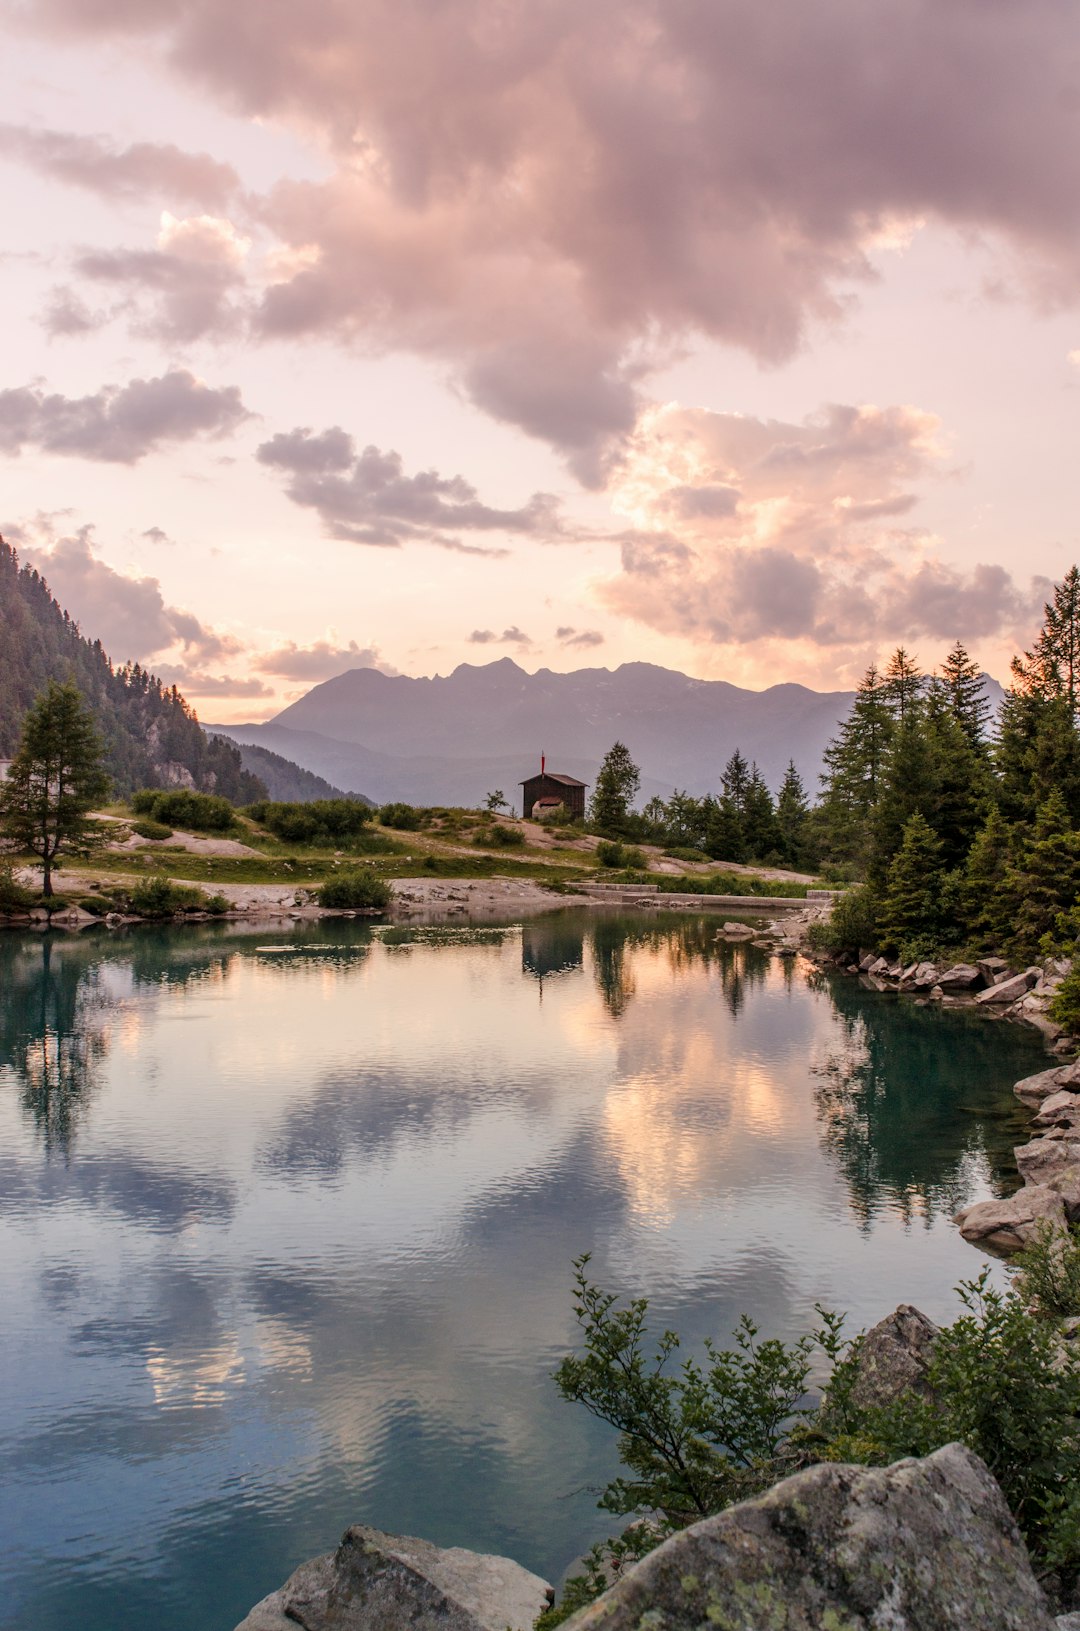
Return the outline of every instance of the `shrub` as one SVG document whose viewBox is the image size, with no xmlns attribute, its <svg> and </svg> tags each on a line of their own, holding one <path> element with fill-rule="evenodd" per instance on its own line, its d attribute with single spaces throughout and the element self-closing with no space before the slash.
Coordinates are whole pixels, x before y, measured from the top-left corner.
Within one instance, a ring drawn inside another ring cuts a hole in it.
<svg viewBox="0 0 1080 1631">
<path fill-rule="evenodd" d="M 172 828 L 162 823 L 147 819 L 139 819 L 132 823 L 132 832 L 139 837 L 149 841 L 163 841 L 173 836 Z"/>
<path fill-rule="evenodd" d="M 157 919 L 171 917 L 183 912 L 212 910 L 211 902 L 216 903 L 216 910 L 227 910 L 229 903 L 220 896 L 207 897 L 196 887 L 177 884 L 168 879 L 157 877 L 136 883 L 127 893 L 126 903 L 131 912 L 143 917 Z"/>
<path fill-rule="evenodd" d="M 1074 958 L 1070 971 L 1066 974 L 1052 1000 L 1049 1010 L 1049 1016 L 1053 1022 L 1063 1027 L 1065 1031 L 1073 1035 L 1080 1034 L 1080 959 Z"/>
<path fill-rule="evenodd" d="M 834 902 L 830 916 L 824 923 L 812 926 L 809 937 L 812 945 L 819 949 L 835 953 L 846 951 L 856 953 L 862 948 L 875 947 L 879 907 L 877 898 L 870 886 L 865 884 L 847 891 Z"/>
<path fill-rule="evenodd" d="M 14 868 L 11 863 L 0 863 L 0 915 L 7 915 L 26 911 L 34 900 L 33 893 L 18 883 L 15 877 Z"/>
<path fill-rule="evenodd" d="M 842 1318 L 819 1308 L 821 1328 L 793 1344 L 760 1339 L 753 1323 L 743 1318 L 731 1350 L 705 1343 L 705 1362 L 676 1358 L 681 1342 L 672 1330 L 649 1339 L 645 1298 L 619 1303 L 586 1279 L 587 1255 L 575 1263 L 575 1311 L 583 1335 L 582 1351 L 565 1357 L 554 1374 L 560 1392 L 619 1430 L 618 1455 L 628 1475 L 615 1478 L 603 1491 L 599 1505 L 614 1514 L 649 1513 L 660 1521 L 627 1530 L 619 1542 L 648 1550 L 670 1532 L 771 1485 L 777 1478 L 816 1461 L 843 1460 L 882 1465 L 959 1440 L 981 1456 L 994 1473 L 1044 1581 L 1064 1596 L 1073 1588 L 1080 1565 L 1080 1359 L 1062 1344 L 1055 1323 L 1026 1299 L 1051 1275 L 1051 1300 L 1072 1300 L 1080 1246 L 1070 1242 L 1061 1261 L 1048 1268 L 1049 1240 L 1030 1252 L 1014 1287 L 1002 1293 L 989 1284 L 989 1271 L 958 1288 L 964 1312 L 935 1342 L 925 1391 L 908 1390 L 891 1406 L 865 1407 L 854 1403 L 860 1346 L 842 1338 Z M 604 1567 L 621 1561 L 611 1542 L 595 1550 L 544 1624 L 551 1627 L 604 1589 Z M 806 1394 L 815 1349 L 823 1354 L 829 1379 L 824 1401 L 814 1406 Z M 1067 1263 L 1068 1288 L 1061 1294 L 1060 1262 Z"/>
<path fill-rule="evenodd" d="M 340 843 L 360 835 L 372 818 L 371 808 L 355 799 L 342 798 L 300 802 L 283 802 L 261 801 L 249 807 L 246 814 L 284 842 L 307 842 Z"/>
<path fill-rule="evenodd" d="M 115 910 L 115 902 L 110 898 L 98 895 L 87 895 L 78 898 L 76 903 L 80 909 L 96 917 L 102 917 Z"/>
<path fill-rule="evenodd" d="M 231 829 L 235 823 L 235 812 L 231 803 L 223 797 L 184 789 L 145 789 L 134 794 L 130 803 L 136 814 L 150 817 L 153 821 L 184 830 L 221 832 Z"/>
<path fill-rule="evenodd" d="M 601 840 L 598 844 L 595 852 L 598 863 L 603 867 L 617 870 L 625 865 L 625 848 L 620 842 L 608 840 Z"/>
<path fill-rule="evenodd" d="M 1013 1259 L 1010 1266 L 1016 1273 L 1015 1288 L 1028 1305 L 1053 1318 L 1080 1317 L 1080 1237 L 1074 1229 L 1065 1235 L 1044 1222 L 1037 1231 L 1035 1240 Z"/>
<path fill-rule="evenodd" d="M 475 842 L 481 846 L 504 847 L 522 847 L 525 843 L 525 834 L 518 828 L 496 823 L 487 833 L 477 835 Z"/>
<path fill-rule="evenodd" d="M 407 803 L 394 802 L 383 806 L 379 812 L 379 820 L 381 825 L 399 830 L 418 831 L 422 824 L 421 812 Z"/>
<path fill-rule="evenodd" d="M 633 846 L 623 847 L 622 867 L 627 870 L 648 873 L 648 862 L 644 853 L 639 847 Z"/>
<path fill-rule="evenodd" d="M 327 880 L 319 889 L 316 897 L 319 905 L 325 908 L 340 909 L 373 909 L 383 910 L 389 905 L 392 898 L 392 890 L 387 882 L 368 869 L 359 869 L 349 872 L 342 872 L 335 877 Z"/>
<path fill-rule="evenodd" d="M 686 846 L 667 847 L 663 852 L 666 857 L 685 862 L 704 863 L 711 859 L 705 851 L 695 848 Z"/>
</svg>

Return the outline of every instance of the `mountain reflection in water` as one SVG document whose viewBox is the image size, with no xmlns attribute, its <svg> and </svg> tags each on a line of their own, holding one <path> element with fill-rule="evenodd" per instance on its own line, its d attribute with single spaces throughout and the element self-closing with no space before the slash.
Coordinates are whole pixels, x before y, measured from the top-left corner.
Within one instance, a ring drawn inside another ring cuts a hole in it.
<svg viewBox="0 0 1080 1631">
<path fill-rule="evenodd" d="M 363 1519 L 438 1541 L 506 1552 L 551 1577 L 605 1528 L 590 1493 L 615 1467 L 611 1434 L 556 1397 L 549 1373 L 574 1338 L 569 1263 L 587 1249 L 601 1283 L 651 1296 L 657 1318 L 695 1343 L 728 1333 L 744 1309 L 771 1335 L 806 1330 L 816 1301 L 848 1309 L 857 1327 L 904 1299 L 947 1317 L 954 1283 L 980 1266 L 947 1220 L 961 1202 L 1010 1185 L 1011 1083 L 1043 1057 L 1024 1033 L 866 992 L 743 944 L 725 944 L 709 917 L 565 912 L 514 926 L 401 928 L 353 922 L 0 936 L 0 1624 L 95 1631 L 226 1631 L 300 1560 L 330 1547 L 347 1522 Z"/>
</svg>

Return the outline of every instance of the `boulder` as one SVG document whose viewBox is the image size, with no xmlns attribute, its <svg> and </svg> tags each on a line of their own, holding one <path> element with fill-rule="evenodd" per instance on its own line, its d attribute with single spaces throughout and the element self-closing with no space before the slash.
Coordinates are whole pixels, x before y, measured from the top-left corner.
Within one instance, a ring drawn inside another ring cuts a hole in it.
<svg viewBox="0 0 1080 1631">
<path fill-rule="evenodd" d="M 974 1204 L 958 1212 L 953 1219 L 965 1240 L 1006 1255 L 1014 1253 L 1032 1242 L 1043 1224 L 1048 1223 L 1055 1228 L 1064 1228 L 1066 1221 L 1065 1205 L 1061 1194 L 1049 1186 L 1027 1185 L 1014 1195 L 1004 1199 L 995 1198 Z"/>
<path fill-rule="evenodd" d="M 361 1524 L 347 1529 L 336 1552 L 300 1566 L 280 1589 L 258 1603 L 236 1631 L 351 1631 L 509 1631 L 528 1631 L 551 1599 L 551 1587 L 510 1559 L 455 1548 L 443 1549 L 417 1538 L 388 1535 Z"/>
<path fill-rule="evenodd" d="M 1013 1092 L 1025 1104 L 1039 1106 L 1047 1099 L 1063 1090 L 1068 1090 L 1070 1085 L 1066 1078 L 1071 1067 L 1056 1066 L 1021 1080 L 1014 1085 Z"/>
<path fill-rule="evenodd" d="M 753 938 L 757 931 L 750 926 L 732 921 L 724 923 L 720 932 L 724 936 L 730 938 Z"/>
<path fill-rule="evenodd" d="M 1059 1617 L 1054 1621 L 1055 1631 L 1080 1631 L 1080 1612 L 1074 1612 Z"/>
<path fill-rule="evenodd" d="M 875 953 L 869 953 L 859 960 L 858 968 L 861 973 L 869 973 L 879 959 Z"/>
<path fill-rule="evenodd" d="M 921 1460 L 904 1460 L 882 1469 L 822 1464 L 789 1478 L 756 1500 L 745 1502 L 677 1534 L 626 1573 L 614 1587 L 567 1622 L 567 1631 L 752 1631 L 1028 1631 L 1054 1631 L 1054 1623 L 1004 1499 L 985 1465 L 971 1451 L 954 1443 Z"/>
<path fill-rule="evenodd" d="M 990 986 L 975 997 L 978 1004 L 1010 1004 L 1022 998 L 1038 980 L 1040 973 L 1038 968 L 1032 967 L 1019 974 Z"/>
<path fill-rule="evenodd" d="M 939 1328 L 914 1306 L 902 1304 L 864 1335 L 859 1347 L 856 1379 L 852 1391 L 854 1402 L 861 1407 L 879 1407 L 888 1405 L 909 1390 L 928 1396 L 927 1374 Z"/>
<path fill-rule="evenodd" d="M 1035 1125 L 1039 1127 L 1080 1127 L 1080 1095 L 1066 1089 L 1062 1089 L 1052 1093 L 1042 1101 L 1040 1109 L 1033 1119 Z"/>
<path fill-rule="evenodd" d="M 1010 973 L 1007 962 L 999 957 L 988 957 L 977 960 L 977 966 L 987 985 L 992 985 Z"/>
<path fill-rule="evenodd" d="M 1015 1153 L 1018 1170 L 1026 1186 L 1049 1185 L 1060 1191 L 1059 1180 L 1071 1172 L 1073 1176 L 1072 1186 L 1080 1190 L 1080 1135 L 1065 1138 L 1059 1130 L 1046 1136 L 1038 1137 L 1026 1145 L 1016 1148 Z"/>
<path fill-rule="evenodd" d="M 878 956 L 871 964 L 867 972 L 875 976 L 880 977 L 888 974 L 889 964 L 888 959 L 883 956 Z"/>
<path fill-rule="evenodd" d="M 957 964 L 946 970 L 941 974 L 937 982 L 945 991 L 972 990 L 984 983 L 983 975 L 975 964 Z"/>
<path fill-rule="evenodd" d="M 913 983 L 917 989 L 929 988 L 938 983 L 939 973 L 938 966 L 930 962 L 922 962 L 917 967 L 913 979 Z"/>
</svg>

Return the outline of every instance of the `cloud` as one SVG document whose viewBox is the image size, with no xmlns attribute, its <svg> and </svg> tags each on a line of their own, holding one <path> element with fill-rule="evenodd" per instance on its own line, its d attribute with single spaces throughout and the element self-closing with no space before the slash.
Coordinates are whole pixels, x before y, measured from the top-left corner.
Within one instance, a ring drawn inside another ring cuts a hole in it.
<svg viewBox="0 0 1080 1631">
<path fill-rule="evenodd" d="M 69 286 L 58 286 L 52 290 L 49 301 L 40 320 L 50 338 L 72 338 L 83 337 L 96 331 L 106 325 L 110 319 L 108 311 L 94 310 Z"/>
<path fill-rule="evenodd" d="M 175 544 L 175 540 L 168 535 L 165 530 L 155 525 L 143 531 L 140 536 L 149 542 L 159 545 L 166 545 L 170 546 Z"/>
<path fill-rule="evenodd" d="M 921 636 L 970 638 L 1026 628 L 1043 592 L 1037 585 L 1025 590 L 1001 567 L 980 564 L 965 574 L 938 561 L 926 530 L 898 525 L 919 503 L 911 486 L 943 472 L 944 454 L 939 421 L 916 408 L 830 405 L 798 425 L 668 405 L 645 414 L 628 448 L 613 494 L 616 509 L 631 523 L 621 540 L 621 573 L 600 586 L 604 604 L 657 630 L 712 645 L 740 646 L 755 642 L 796 642 L 832 649 L 836 662 L 850 649 Z"/>
<path fill-rule="evenodd" d="M 215 208 L 224 205 L 239 186 L 239 179 L 232 167 L 204 153 L 189 153 L 171 144 L 139 142 L 118 149 L 99 136 L 17 126 L 7 123 L 0 124 L 0 156 L 19 161 L 49 178 L 86 189 L 111 200 L 155 198 L 162 197 Z"/>
<path fill-rule="evenodd" d="M 37 385 L 0 390 L 0 452 L 17 454 L 28 445 L 47 452 L 131 465 L 164 444 L 180 442 L 203 436 L 214 438 L 229 434 L 249 417 L 236 386 L 213 389 L 186 370 L 178 369 L 154 379 L 134 379 L 124 386 L 106 385 L 90 396 L 72 398 L 46 393 Z"/>
<path fill-rule="evenodd" d="M 481 503 L 474 488 L 461 476 L 444 477 L 432 470 L 405 475 L 401 455 L 369 445 L 359 452 L 351 436 L 336 426 L 318 433 L 304 427 L 277 434 L 257 449 L 259 462 L 286 474 L 286 493 L 296 504 L 316 510 L 328 536 L 371 546 L 397 548 L 408 541 L 419 541 L 470 554 L 503 554 L 507 551 L 460 543 L 451 533 L 458 531 L 502 532 L 547 537 L 558 531 L 557 503 L 551 496 L 538 493 L 520 510 L 499 510 Z"/>
<path fill-rule="evenodd" d="M 354 640 L 343 646 L 323 639 L 305 647 L 290 641 L 276 649 L 262 654 L 257 661 L 259 671 L 292 679 L 321 680 L 335 676 L 349 669 L 376 668 L 384 673 L 391 674 L 398 672 L 381 661 L 377 647 L 360 648 Z"/>
<path fill-rule="evenodd" d="M 271 696 L 273 690 L 257 677 L 244 678 L 227 675 L 214 675 L 175 664 L 162 664 L 154 667 L 158 677 L 167 685 L 175 685 L 185 696 L 204 697 L 228 697 L 247 698 Z"/>
<path fill-rule="evenodd" d="M 108 316 L 126 311 L 136 334 L 156 339 L 187 342 L 204 337 L 224 336 L 244 327 L 246 306 L 245 262 L 251 243 L 229 219 L 210 215 L 178 218 L 164 211 L 155 247 L 87 251 L 76 257 L 75 270 L 84 280 L 118 290 L 119 303 Z M 55 320 L 56 302 L 43 319 L 47 327 Z"/>
<path fill-rule="evenodd" d="M 19 544 L 20 553 L 44 575 L 55 598 L 91 639 L 99 639 L 114 661 L 141 660 L 180 645 L 189 660 L 201 664 L 237 653 L 237 642 L 206 627 L 195 616 L 166 603 L 158 579 L 150 577 L 133 578 L 119 572 L 93 554 L 91 543 L 94 527 L 87 525 L 70 534 L 61 533 L 52 517 L 43 514 L 28 522 L 3 527 L 4 533 Z"/>
<path fill-rule="evenodd" d="M 490 630 L 477 629 L 472 631 L 468 637 L 469 643 L 482 644 L 511 644 L 523 649 L 531 647 L 533 643 L 532 639 L 516 625 L 507 628 L 500 634 Z"/>
<path fill-rule="evenodd" d="M 556 629 L 556 637 L 562 645 L 568 647 L 587 648 L 599 646 L 606 640 L 603 634 L 595 630 L 586 630 L 578 631 L 572 627 L 564 626 Z"/>
<path fill-rule="evenodd" d="M 402 7 L 397 0 L 311 0 L 301 8 L 231 0 L 225 25 L 219 0 L 30 0 L 29 23 L 52 35 L 140 42 L 236 114 L 306 127 L 338 161 L 329 180 L 281 183 L 249 208 L 279 245 L 278 276 L 256 296 L 255 332 L 270 337 L 334 334 L 368 349 L 406 349 L 448 366 L 477 405 L 564 450 L 585 481 L 601 482 L 611 450 L 634 428 L 642 382 L 654 363 L 698 335 L 741 348 L 767 363 L 793 355 L 815 325 L 843 320 L 853 288 L 874 276 L 874 257 L 897 252 L 924 221 L 954 229 L 1012 257 L 1006 269 L 1042 302 L 1075 302 L 1080 253 L 1074 201 L 1080 192 L 1075 17 L 1063 0 L 1031 0 L 1022 7 L 967 0 L 817 0 L 677 0 L 537 0 L 527 7 L 463 0 L 452 6 Z M 226 321 L 208 300 L 207 322 Z"/>
</svg>

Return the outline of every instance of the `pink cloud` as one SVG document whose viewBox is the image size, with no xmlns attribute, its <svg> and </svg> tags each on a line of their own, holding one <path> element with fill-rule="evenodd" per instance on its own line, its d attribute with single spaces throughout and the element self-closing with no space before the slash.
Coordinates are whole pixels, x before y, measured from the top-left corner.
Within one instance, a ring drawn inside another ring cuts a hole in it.
<svg viewBox="0 0 1080 1631">
<path fill-rule="evenodd" d="M 270 288 L 252 288 L 254 332 L 267 337 L 333 334 L 367 348 L 406 349 L 447 364 L 480 407 L 563 449 L 584 481 L 602 482 L 611 450 L 633 428 L 641 384 L 657 357 L 697 334 L 743 348 L 767 362 L 790 356 L 815 322 L 839 320 L 853 282 L 872 276 L 870 249 L 902 223 L 925 219 L 988 235 L 1014 255 L 1039 300 L 1075 300 L 1080 252 L 1075 13 L 1059 0 L 1006 5 L 979 0 L 771 0 L 542 0 L 511 8 L 496 0 L 415 6 L 396 0 L 230 0 L 28 0 L 23 17 L 42 30 L 85 38 L 134 40 L 244 115 L 295 121 L 321 134 L 340 166 L 330 181 L 283 184 L 250 206 L 253 220 L 290 252 Z M 128 253 L 84 264 L 84 275 L 142 282 L 155 300 L 171 305 L 174 332 L 248 324 L 247 310 L 205 290 L 177 316 L 176 268 Z"/>
</svg>

